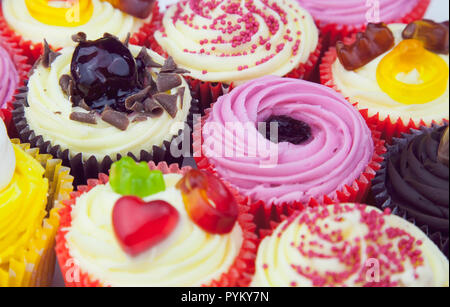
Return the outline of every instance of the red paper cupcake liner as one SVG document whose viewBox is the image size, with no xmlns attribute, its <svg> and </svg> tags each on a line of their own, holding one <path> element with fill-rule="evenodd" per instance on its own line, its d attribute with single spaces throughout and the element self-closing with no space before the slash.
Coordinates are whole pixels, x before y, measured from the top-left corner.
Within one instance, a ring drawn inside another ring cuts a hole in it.
<svg viewBox="0 0 450 307">
<path fill-rule="evenodd" d="M 254 274 L 256 254 L 259 243 L 259 239 L 256 233 L 256 225 L 253 223 L 254 217 L 249 213 L 248 200 L 229 187 L 234 194 L 240 205 L 238 222 L 242 228 L 244 240 L 238 256 L 228 272 L 223 274 L 218 280 L 214 280 L 209 284 L 203 286 L 212 287 L 245 287 L 249 285 Z M 89 180 L 87 186 L 78 186 L 78 191 L 71 194 L 71 199 L 64 202 L 64 208 L 60 211 L 61 219 L 61 225 L 56 238 L 56 252 L 61 271 L 67 287 L 103 287 L 101 282 L 91 277 L 88 272 L 83 272 L 78 266 L 72 257 L 68 248 L 66 236 L 67 232 L 67 228 L 71 226 L 72 219 L 71 216 L 72 206 L 76 204 L 76 199 L 81 195 L 88 192 L 96 186 L 107 183 L 109 179 L 106 174 L 100 174 L 98 180 Z M 159 170 L 166 174 L 171 173 L 184 174 L 192 168 L 189 167 L 179 168 L 177 164 L 168 165 L 164 162 L 157 165 L 150 161 L 149 166 L 151 170 Z"/>
<path fill-rule="evenodd" d="M 10 56 L 14 64 L 18 74 L 19 78 L 19 82 L 17 86 L 17 89 L 23 86 L 26 79 L 32 66 L 27 63 L 28 59 L 24 52 L 19 46 L 16 41 L 12 38 L 3 33 L 4 28 L 0 28 L 0 46 L 6 50 Z M 12 109 L 12 104 L 11 106 L 12 98 L 4 108 Z M 1 19 L 0 18 L 0 27 L 4 27 L 1 23 Z M 0 8 L 0 14 L 1 12 L 1 6 Z"/>
<path fill-rule="evenodd" d="M 233 84 L 229 85 L 219 82 L 213 82 L 203 81 L 193 78 L 185 77 L 190 83 L 191 91 L 194 97 L 199 100 L 203 112 L 213 104 L 216 102 L 219 97 L 229 92 L 234 88 Z M 304 63 L 302 63 L 283 77 L 310 80 L 313 76 L 320 58 L 322 47 L 322 38 L 319 37 L 318 45 L 314 51 L 309 56 L 308 60 Z M 148 47 L 162 56 L 167 57 L 167 54 L 157 42 L 153 35 L 149 39 Z"/>
<path fill-rule="evenodd" d="M 8 40 L 16 44 L 21 49 L 23 54 L 27 57 L 27 64 L 33 65 L 43 52 L 43 44 L 39 43 L 37 44 L 23 38 L 14 31 L 8 24 L 4 18 L 1 5 L 0 6 L 0 35 L 8 37 Z M 154 31 L 158 28 L 158 23 L 161 19 L 158 1 L 156 1 L 152 12 L 153 16 L 151 20 L 146 23 L 140 28 L 138 32 L 134 33 L 130 39 L 131 44 L 137 44 L 143 46 L 147 39 L 145 38 L 148 36 L 153 36 Z"/>
<path fill-rule="evenodd" d="M 358 108 L 358 103 L 352 103 L 348 96 L 346 99 L 354 105 L 360 112 L 369 126 L 374 126 L 377 131 L 381 132 L 381 138 L 387 141 L 387 143 L 391 144 L 394 138 L 398 138 L 404 133 L 408 133 L 412 129 L 418 129 L 422 126 L 426 126 L 431 127 L 431 125 L 436 124 L 440 125 L 444 123 L 448 123 L 448 119 L 443 118 L 440 122 L 437 120 L 430 123 L 426 123 L 421 119 L 419 120 L 411 118 L 406 124 L 400 117 L 396 118 L 387 117 L 383 119 L 379 113 L 371 116 L 370 117 L 368 108 L 362 109 Z M 333 89 L 336 91 L 341 93 L 336 84 L 333 77 L 332 68 L 333 63 L 337 60 L 337 52 L 335 47 L 331 47 L 325 54 L 320 65 L 320 83 Z M 353 43 L 355 39 L 355 35 L 344 39 L 344 44 L 349 44 Z"/>
<path fill-rule="evenodd" d="M 323 50 L 326 51 L 331 46 L 335 46 L 336 42 L 341 40 L 354 34 L 364 31 L 366 24 L 356 25 L 349 25 L 337 24 L 333 23 L 329 24 L 323 22 L 319 19 L 316 19 L 316 23 L 318 27 L 323 38 Z M 405 23 L 407 24 L 416 20 L 422 19 L 426 12 L 431 1 L 432 0 L 420 0 L 417 5 L 413 8 L 411 12 L 400 18 L 389 23 Z"/>
<path fill-rule="evenodd" d="M 381 164 L 384 160 L 383 156 L 386 152 L 385 142 L 380 137 L 380 133 L 371 126 L 372 136 L 374 144 L 374 153 L 371 160 L 362 174 L 350 185 L 346 185 L 340 190 L 336 192 L 336 198 L 332 199 L 326 195 L 320 198 L 311 198 L 308 203 L 302 202 L 293 202 L 277 204 L 268 204 L 260 200 L 250 200 L 250 213 L 255 217 L 255 223 L 259 230 L 270 229 L 271 221 L 279 222 L 283 216 L 289 216 L 296 210 L 300 210 L 306 207 L 313 207 L 319 205 L 332 203 L 333 201 L 346 202 L 359 202 L 363 203 L 366 199 L 371 189 L 371 181 L 375 176 L 377 171 L 381 168 Z M 216 171 L 214 165 L 203 154 L 202 150 L 203 138 L 201 133 L 203 125 L 209 116 L 211 109 L 207 109 L 206 114 L 200 122 L 194 124 L 193 145 L 194 158 L 199 169 L 205 170 L 221 177 Z M 227 184 L 234 187 L 229 181 Z M 221 180 L 227 182 L 222 177 Z"/>
<path fill-rule="evenodd" d="M 11 126 L 12 115 L 11 111 L 7 109 L 0 109 L 0 120 L 2 120 L 4 122 L 7 129 L 9 135 L 10 124 Z"/>
</svg>

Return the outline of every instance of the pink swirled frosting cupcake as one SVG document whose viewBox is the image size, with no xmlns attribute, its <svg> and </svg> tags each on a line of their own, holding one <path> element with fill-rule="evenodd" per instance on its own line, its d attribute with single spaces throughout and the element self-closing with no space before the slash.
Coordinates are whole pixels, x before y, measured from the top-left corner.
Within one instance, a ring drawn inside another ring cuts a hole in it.
<svg viewBox="0 0 450 307">
<path fill-rule="evenodd" d="M 393 22 L 403 17 L 417 6 L 420 0 L 379 0 L 375 1 L 349 0 L 342 1 L 330 0 L 298 0 L 299 3 L 312 14 L 312 15 L 323 23 L 327 24 L 331 23 L 353 25 L 359 25 L 367 23 L 368 16 L 376 17 L 378 14 L 382 22 Z"/>
<path fill-rule="evenodd" d="M 9 102 L 12 97 L 19 81 L 19 77 L 16 69 L 14 64 L 11 59 L 9 54 L 0 44 L 0 108 L 3 108 L 7 102 Z"/>
<path fill-rule="evenodd" d="M 207 115 L 202 132 L 203 141 L 202 152 L 217 173 L 254 201 L 263 201 L 268 204 L 277 204 L 293 202 L 304 202 L 327 195 L 334 198 L 337 191 L 357 180 L 366 169 L 374 154 L 374 144 L 370 130 L 361 115 L 339 94 L 323 86 L 301 80 L 268 76 L 247 83 L 234 89 L 231 93 L 220 98 Z"/>
</svg>

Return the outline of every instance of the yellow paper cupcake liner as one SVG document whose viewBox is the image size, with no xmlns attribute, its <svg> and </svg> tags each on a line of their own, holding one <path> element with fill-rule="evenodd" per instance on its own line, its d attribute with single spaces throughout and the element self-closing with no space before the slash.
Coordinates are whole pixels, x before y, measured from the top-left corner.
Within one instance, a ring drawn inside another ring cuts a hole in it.
<svg viewBox="0 0 450 307">
<path fill-rule="evenodd" d="M 73 190 L 73 177 L 69 175 L 70 169 L 66 167 L 62 166 L 62 161 L 47 154 L 43 155 L 39 154 L 39 149 L 35 148 L 31 148 L 30 144 L 21 144 L 19 140 L 13 139 L 12 143 L 17 145 L 41 164 L 45 170 L 44 176 L 48 179 L 49 187 L 47 205 L 47 211 L 43 212 L 41 227 L 37 229 L 28 243 L 28 245 L 23 247 L 10 259 L 8 263 L 0 264 L 0 286 L 5 287 L 33 287 L 50 286 L 53 277 L 55 262 L 55 238 L 60 221 L 60 217 L 58 213 L 62 201 L 70 198 L 70 194 Z M 48 211 L 49 215 L 45 216 Z"/>
</svg>

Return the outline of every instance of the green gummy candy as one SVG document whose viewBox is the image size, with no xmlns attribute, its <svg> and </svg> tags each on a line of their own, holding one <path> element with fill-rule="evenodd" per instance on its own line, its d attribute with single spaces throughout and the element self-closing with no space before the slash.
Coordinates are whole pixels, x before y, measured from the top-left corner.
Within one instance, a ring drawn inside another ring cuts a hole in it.
<svg viewBox="0 0 450 307">
<path fill-rule="evenodd" d="M 110 185 L 115 192 L 119 194 L 129 196 L 133 195 L 142 198 L 164 191 L 166 188 L 162 172 L 160 171 L 151 171 L 146 163 L 142 162 L 138 164 L 130 157 L 123 157 L 120 161 L 113 163 L 110 174 Z"/>
</svg>

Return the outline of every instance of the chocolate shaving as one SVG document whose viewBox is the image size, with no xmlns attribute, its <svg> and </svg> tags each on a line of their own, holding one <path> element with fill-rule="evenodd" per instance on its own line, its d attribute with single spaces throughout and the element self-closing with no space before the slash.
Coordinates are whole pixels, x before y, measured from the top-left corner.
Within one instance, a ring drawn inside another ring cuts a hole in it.
<svg viewBox="0 0 450 307">
<path fill-rule="evenodd" d="M 85 42 L 87 39 L 87 37 L 85 33 L 83 32 L 79 32 L 76 34 L 72 35 L 72 37 L 71 37 L 74 42 L 77 43 Z"/>
<path fill-rule="evenodd" d="M 181 85 L 182 83 L 181 77 L 179 75 L 171 73 L 160 73 L 156 82 L 158 91 L 161 92 L 165 92 Z"/>
<path fill-rule="evenodd" d="M 178 94 L 180 98 L 181 104 L 181 108 L 183 108 L 184 102 L 185 88 L 183 87 L 179 88 L 178 89 Z"/>
<path fill-rule="evenodd" d="M 49 68 L 50 66 L 53 62 L 61 53 L 57 52 L 55 52 L 49 47 L 48 43 L 44 38 L 44 53 L 42 56 L 42 64 L 45 68 Z"/>
<path fill-rule="evenodd" d="M 129 120 L 127 116 L 123 113 L 119 112 L 109 109 L 105 109 L 101 115 L 102 120 L 106 122 L 120 130 L 125 131 L 127 128 L 129 124 Z"/>
<path fill-rule="evenodd" d="M 160 73 L 169 72 L 173 72 L 178 68 L 177 64 L 176 64 L 171 56 L 169 56 L 166 60 L 163 66 L 160 71 Z"/>
<path fill-rule="evenodd" d="M 181 74 L 186 74 L 190 73 L 190 71 L 182 68 L 177 68 L 174 72 L 174 73 Z"/>
<path fill-rule="evenodd" d="M 144 47 L 142 47 L 137 57 L 137 59 L 140 59 L 144 64 L 147 67 L 157 68 L 161 68 L 162 66 L 162 65 L 154 61 L 148 53 L 146 48 Z"/>
<path fill-rule="evenodd" d="M 91 109 L 86 103 L 84 99 L 82 99 L 78 104 L 78 106 L 82 108 L 87 111 L 91 111 Z"/>
<path fill-rule="evenodd" d="M 76 121 L 89 124 L 97 124 L 97 122 L 95 114 L 91 113 L 76 112 L 72 112 L 70 115 L 70 119 L 74 121 Z"/>
<path fill-rule="evenodd" d="M 149 95 L 151 88 L 151 86 L 147 86 L 147 87 L 137 93 L 126 98 L 125 103 L 125 105 L 126 109 L 131 110 L 132 110 L 132 106 L 134 106 L 136 102 L 143 102 L 148 95 Z"/>
<path fill-rule="evenodd" d="M 136 112 L 140 112 L 144 111 L 144 106 L 141 102 L 135 101 L 133 105 L 129 106 L 126 105 L 127 110 Z"/>
<path fill-rule="evenodd" d="M 148 98 L 144 101 L 145 113 L 146 111 L 145 115 L 150 117 L 153 118 L 158 117 L 162 115 L 164 111 L 163 107 L 153 99 L 152 98 Z"/>
<path fill-rule="evenodd" d="M 162 93 L 158 93 L 153 96 L 153 97 L 169 114 L 172 118 L 175 118 L 178 110 L 177 107 L 176 102 L 177 104 L 178 95 L 170 95 Z"/>
</svg>

